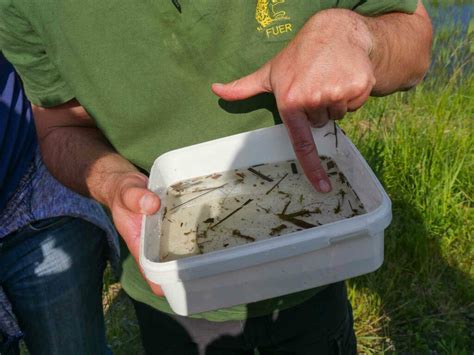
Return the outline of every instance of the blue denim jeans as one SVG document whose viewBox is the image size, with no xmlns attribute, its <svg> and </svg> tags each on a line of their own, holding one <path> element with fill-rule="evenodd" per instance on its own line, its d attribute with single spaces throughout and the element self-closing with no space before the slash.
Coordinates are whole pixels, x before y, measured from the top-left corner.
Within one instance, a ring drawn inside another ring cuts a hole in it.
<svg viewBox="0 0 474 355">
<path fill-rule="evenodd" d="M 0 240 L 0 283 L 12 305 L 15 314 L 24 334 L 24 339 L 31 354 L 110 354 L 107 346 L 102 306 L 102 280 L 105 264 L 106 240 L 101 229 L 83 220 L 70 217 L 60 217 L 42 220 L 30 224 Z M 19 354 L 18 344 L 14 344 L 8 349 L 4 349 L 2 354 Z"/>
</svg>

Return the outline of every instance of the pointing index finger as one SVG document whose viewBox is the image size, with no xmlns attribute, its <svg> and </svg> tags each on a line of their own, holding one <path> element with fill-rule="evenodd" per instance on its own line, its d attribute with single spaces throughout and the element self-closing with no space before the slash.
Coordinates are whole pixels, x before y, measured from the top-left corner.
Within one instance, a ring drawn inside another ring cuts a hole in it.
<svg viewBox="0 0 474 355">
<path fill-rule="evenodd" d="M 305 113 L 297 110 L 293 110 L 282 114 L 281 112 L 283 121 L 286 127 L 295 152 L 295 154 L 302 167 L 305 174 L 311 184 L 320 192 L 327 192 L 331 191 L 331 183 L 321 163 L 315 142 L 312 135 L 310 123 Z"/>
</svg>

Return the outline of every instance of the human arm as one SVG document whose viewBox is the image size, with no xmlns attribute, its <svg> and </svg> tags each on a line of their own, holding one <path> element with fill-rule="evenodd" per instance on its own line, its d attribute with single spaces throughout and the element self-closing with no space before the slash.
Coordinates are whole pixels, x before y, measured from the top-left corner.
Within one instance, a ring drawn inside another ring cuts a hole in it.
<svg viewBox="0 0 474 355">
<path fill-rule="evenodd" d="M 211 89 L 221 98 L 231 101 L 244 99 L 262 92 L 272 92 L 275 96 L 281 117 L 286 126 L 296 154 L 308 179 L 317 190 L 325 192 L 330 190 L 330 182 L 321 164 L 311 132 L 310 126 L 322 126 L 330 119 L 341 119 L 347 112 L 356 110 L 363 105 L 370 95 L 378 96 L 410 88 L 422 79 L 429 66 L 431 43 L 431 23 L 423 6 L 420 1 L 414 14 L 392 13 L 376 17 L 366 17 L 349 10 L 333 9 L 322 11 L 311 17 L 287 47 L 253 73 L 227 84 L 214 84 Z"/>
<path fill-rule="evenodd" d="M 110 209 L 117 230 L 124 240 L 133 257 L 138 261 L 140 242 L 140 228 L 143 214 L 152 214 L 157 212 L 160 206 L 160 200 L 156 195 L 147 189 L 147 177 L 138 171 L 136 167 L 117 153 L 100 131 L 96 128 L 94 122 L 85 110 L 75 99 L 64 104 L 51 108 L 44 108 L 33 105 L 33 110 L 43 161 L 54 176 L 61 182 L 73 190 L 95 199 Z M 148 283 L 156 295 L 163 295 L 160 287 L 152 283 Z"/>
</svg>

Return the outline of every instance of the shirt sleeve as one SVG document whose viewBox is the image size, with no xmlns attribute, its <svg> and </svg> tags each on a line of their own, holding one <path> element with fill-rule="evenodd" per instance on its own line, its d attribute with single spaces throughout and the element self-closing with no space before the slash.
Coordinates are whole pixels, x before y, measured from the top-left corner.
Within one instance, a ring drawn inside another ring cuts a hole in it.
<svg viewBox="0 0 474 355">
<path fill-rule="evenodd" d="M 46 46 L 42 39 L 30 24 L 13 5 L 11 0 L 0 0 L 0 50 L 4 55 L 13 65 L 22 79 L 26 94 L 31 102 L 39 106 L 48 107 L 55 106 L 71 100 L 75 96 L 70 88 L 62 78 L 56 67 L 48 56 Z"/>
<path fill-rule="evenodd" d="M 353 10 L 362 15 L 367 16 L 375 16 L 391 12 L 397 12 L 412 13 L 417 9 L 418 0 L 363 0 L 358 3 L 353 9 Z"/>
</svg>

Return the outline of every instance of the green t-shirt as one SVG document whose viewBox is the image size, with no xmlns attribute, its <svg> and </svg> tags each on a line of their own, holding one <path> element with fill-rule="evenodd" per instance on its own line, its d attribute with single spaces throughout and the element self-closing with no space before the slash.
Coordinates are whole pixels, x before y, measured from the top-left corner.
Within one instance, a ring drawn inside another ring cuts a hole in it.
<svg viewBox="0 0 474 355">
<path fill-rule="evenodd" d="M 351 9 L 361 14 L 372 16 L 393 11 L 414 12 L 418 0 L 241 0 L 233 1 L 211 0 L 180 0 L 182 14 L 177 10 L 170 0 L 136 1 L 124 0 L 89 0 L 75 1 L 53 0 L 0 0 L 0 49 L 15 66 L 23 80 L 27 94 L 33 103 L 43 106 L 54 106 L 75 98 L 84 106 L 118 152 L 141 168 L 148 170 L 156 157 L 172 149 L 272 125 L 279 120 L 274 98 L 270 93 L 234 103 L 224 102 L 212 94 L 210 87 L 212 82 L 225 82 L 238 78 L 255 70 L 281 50 L 313 14 L 324 9 L 337 7 Z M 315 294 L 318 290 L 310 290 L 245 306 L 240 306 L 199 315 L 215 321 L 237 319 L 269 313 L 278 308 L 283 309 L 299 303 Z M 122 286 L 131 296 L 156 308 L 170 312 L 169 306 L 164 298 L 154 296 L 141 276 L 133 259 L 124 252 Z"/>
</svg>

